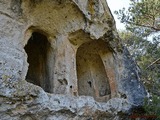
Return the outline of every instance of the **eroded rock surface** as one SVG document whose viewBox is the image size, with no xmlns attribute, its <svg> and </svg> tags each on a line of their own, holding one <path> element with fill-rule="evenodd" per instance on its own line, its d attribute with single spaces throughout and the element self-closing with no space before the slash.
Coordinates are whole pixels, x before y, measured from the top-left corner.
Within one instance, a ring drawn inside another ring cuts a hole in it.
<svg viewBox="0 0 160 120">
<path fill-rule="evenodd" d="M 124 48 L 117 33 L 114 20 L 107 5 L 106 0 L 23 0 L 12 0 L 8 1 L 4 0 L 0 0 L 0 83 L 0 119 L 3 120 L 93 120 L 109 120 L 118 119 L 117 113 L 122 112 L 127 112 L 134 106 L 142 105 L 146 93 L 144 87 L 140 81 L 139 75 L 139 70 L 129 54 L 126 48 Z"/>
</svg>

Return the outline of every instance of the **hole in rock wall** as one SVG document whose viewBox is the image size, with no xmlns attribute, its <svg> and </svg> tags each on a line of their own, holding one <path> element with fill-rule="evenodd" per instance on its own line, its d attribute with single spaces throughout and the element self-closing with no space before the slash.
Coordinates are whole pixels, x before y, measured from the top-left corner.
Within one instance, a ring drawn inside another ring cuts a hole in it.
<svg viewBox="0 0 160 120">
<path fill-rule="evenodd" d="M 33 32 L 32 35 L 28 41 L 28 42 L 24 49 L 25 49 L 26 53 L 27 53 L 28 57 L 27 61 L 29 64 L 28 72 L 26 78 L 27 81 L 32 83 L 41 87 L 47 92 L 52 92 L 52 88 L 53 88 L 52 84 L 52 80 L 50 78 L 50 72 L 49 67 L 50 63 L 49 62 L 50 56 L 51 46 L 46 36 L 38 32 Z"/>
<path fill-rule="evenodd" d="M 78 48 L 76 58 L 77 64 L 77 68 L 78 86 L 78 91 L 79 95 L 91 96 L 95 98 L 98 102 L 99 98 L 102 98 L 111 94 L 109 82 L 107 76 L 103 62 L 103 61 L 100 54 L 98 54 L 102 52 L 105 54 L 107 52 L 103 52 L 104 50 L 106 48 L 105 44 L 101 41 L 100 42 L 96 41 L 95 42 L 91 42 L 83 44 Z M 101 101 L 106 101 L 106 99 L 105 99 Z"/>
</svg>

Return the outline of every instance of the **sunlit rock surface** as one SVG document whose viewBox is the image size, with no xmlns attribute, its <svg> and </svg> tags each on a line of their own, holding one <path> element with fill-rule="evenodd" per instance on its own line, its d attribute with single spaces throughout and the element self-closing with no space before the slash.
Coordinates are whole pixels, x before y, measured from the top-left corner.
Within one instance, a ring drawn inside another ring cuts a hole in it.
<svg viewBox="0 0 160 120">
<path fill-rule="evenodd" d="M 120 112 L 125 113 L 129 111 L 134 106 L 141 105 L 146 93 L 144 87 L 140 81 L 139 76 L 139 70 L 135 63 L 130 56 L 126 48 L 124 48 L 116 31 L 115 22 L 106 2 L 106 0 L 22 0 L 0 0 L 0 119 L 3 120 L 108 120 L 119 119 L 117 114 Z"/>
</svg>

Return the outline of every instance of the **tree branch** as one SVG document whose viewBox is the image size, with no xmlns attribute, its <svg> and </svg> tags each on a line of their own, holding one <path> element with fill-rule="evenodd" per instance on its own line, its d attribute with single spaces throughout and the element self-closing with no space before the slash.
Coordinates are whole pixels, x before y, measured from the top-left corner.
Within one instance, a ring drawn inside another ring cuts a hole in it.
<svg viewBox="0 0 160 120">
<path fill-rule="evenodd" d="M 133 22 L 127 21 L 127 23 L 132 24 L 138 26 L 149 28 L 150 28 L 156 31 L 160 31 L 160 28 L 154 27 L 155 26 L 150 26 L 142 24 L 135 23 Z"/>
<path fill-rule="evenodd" d="M 159 60 L 160 62 L 160 58 L 159 58 L 154 61 L 148 66 L 145 68 L 147 69 L 158 62 Z"/>
</svg>

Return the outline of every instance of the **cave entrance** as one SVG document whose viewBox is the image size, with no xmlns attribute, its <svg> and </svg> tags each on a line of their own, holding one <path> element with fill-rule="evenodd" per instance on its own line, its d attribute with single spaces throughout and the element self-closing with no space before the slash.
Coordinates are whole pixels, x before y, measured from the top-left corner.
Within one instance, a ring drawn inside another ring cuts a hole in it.
<svg viewBox="0 0 160 120">
<path fill-rule="evenodd" d="M 96 41 L 95 42 L 91 42 L 83 44 L 78 48 L 76 59 L 77 63 L 77 68 L 78 86 L 78 91 L 79 95 L 91 96 L 95 98 L 95 100 L 104 102 L 108 100 L 110 97 L 111 92 L 109 83 L 105 68 L 100 53 L 106 54 L 105 53 L 108 51 L 105 51 L 106 47 L 104 43 L 101 40 L 100 42 Z"/>
<path fill-rule="evenodd" d="M 29 64 L 28 72 L 26 78 L 27 81 L 39 86 L 43 88 L 46 92 L 50 92 L 51 94 L 53 86 L 52 85 L 52 80 L 50 78 L 49 66 L 49 62 L 50 56 L 51 46 L 46 36 L 45 35 L 38 32 L 33 32 L 32 35 L 29 40 L 27 44 L 24 49 L 25 49 L 26 53 L 27 53 L 28 57 L 27 61 Z"/>
</svg>

